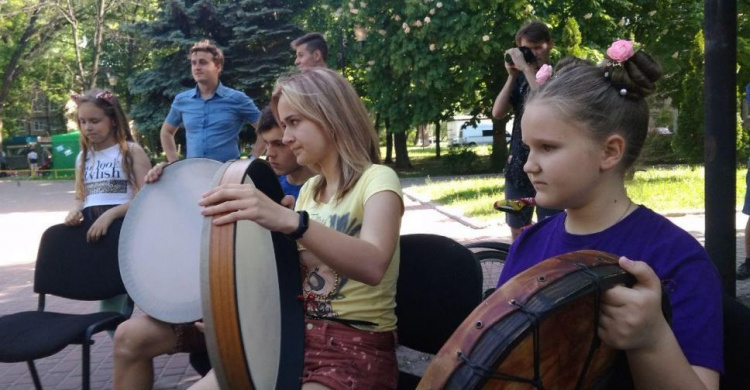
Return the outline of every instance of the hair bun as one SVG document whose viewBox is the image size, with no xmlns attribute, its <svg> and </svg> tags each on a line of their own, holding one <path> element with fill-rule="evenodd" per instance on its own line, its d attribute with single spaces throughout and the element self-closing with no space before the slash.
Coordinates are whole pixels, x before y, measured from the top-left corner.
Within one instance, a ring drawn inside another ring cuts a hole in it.
<svg viewBox="0 0 750 390">
<path fill-rule="evenodd" d="M 662 71 L 660 66 L 650 55 L 640 49 L 632 57 L 621 63 L 621 66 L 608 66 L 607 70 L 611 76 L 611 81 L 613 85 L 618 91 L 624 88 L 627 92 L 625 96 L 635 99 L 644 98 L 654 92 L 656 88 L 656 81 L 662 76 Z"/>
</svg>

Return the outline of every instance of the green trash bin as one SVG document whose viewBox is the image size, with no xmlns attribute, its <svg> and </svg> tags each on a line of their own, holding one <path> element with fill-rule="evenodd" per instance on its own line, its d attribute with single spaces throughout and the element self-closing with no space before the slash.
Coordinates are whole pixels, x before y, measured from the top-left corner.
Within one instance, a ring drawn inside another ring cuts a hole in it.
<svg viewBox="0 0 750 390">
<path fill-rule="evenodd" d="M 53 169 L 57 170 L 57 178 L 75 178 L 75 162 L 80 150 L 80 131 L 75 131 L 67 133 L 55 135 L 51 136 L 53 164 Z"/>
</svg>

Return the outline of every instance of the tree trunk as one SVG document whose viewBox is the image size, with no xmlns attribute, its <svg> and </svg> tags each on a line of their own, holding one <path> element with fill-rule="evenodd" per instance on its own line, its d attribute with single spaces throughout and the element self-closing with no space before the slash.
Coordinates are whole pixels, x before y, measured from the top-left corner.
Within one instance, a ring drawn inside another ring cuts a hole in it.
<svg viewBox="0 0 750 390">
<path fill-rule="evenodd" d="M 75 81 L 84 89 L 86 89 L 87 84 L 84 77 L 83 61 L 79 44 L 79 34 L 78 21 L 76 16 L 76 12 L 73 6 L 72 0 L 67 0 L 67 10 L 60 8 L 62 14 L 67 20 L 71 26 L 71 31 L 73 39 L 73 44 L 77 67 Z"/>
<path fill-rule="evenodd" d="M 92 63 L 90 75 L 87 89 L 95 88 L 99 71 L 99 63 L 101 52 L 101 47 L 103 36 L 103 24 L 106 6 L 105 5 L 104 0 L 97 0 L 97 13 L 95 19 L 95 26 L 93 48 Z"/>
<path fill-rule="evenodd" d="M 435 126 L 435 142 L 436 154 L 436 158 L 440 158 L 441 157 L 440 138 L 440 121 L 436 121 L 434 122 Z"/>
<path fill-rule="evenodd" d="M 505 129 L 509 118 L 507 115 L 503 118 L 499 119 L 493 119 L 493 143 L 492 152 L 490 158 L 490 170 L 496 172 L 502 172 L 507 161 L 508 151 L 508 146 L 506 142 L 506 134 Z"/>
<path fill-rule="evenodd" d="M 386 164 L 393 164 L 393 135 L 390 128 L 390 122 L 387 118 L 385 121 L 386 133 L 386 156 L 384 162 Z"/>
<path fill-rule="evenodd" d="M 407 141 L 407 132 L 402 132 L 394 134 L 394 143 L 396 155 L 396 168 L 405 169 L 412 168 L 409 158 L 408 154 Z"/>
</svg>

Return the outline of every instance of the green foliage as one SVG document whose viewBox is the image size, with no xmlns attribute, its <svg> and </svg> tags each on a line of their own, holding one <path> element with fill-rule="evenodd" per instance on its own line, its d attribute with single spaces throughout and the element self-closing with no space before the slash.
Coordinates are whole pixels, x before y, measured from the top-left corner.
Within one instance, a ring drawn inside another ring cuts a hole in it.
<svg viewBox="0 0 750 390">
<path fill-rule="evenodd" d="M 453 174 L 468 174 L 476 172 L 478 157 L 477 153 L 467 146 L 450 146 L 446 155 L 442 157 L 442 163 L 449 172 Z"/>
<path fill-rule="evenodd" d="M 679 106 L 678 123 L 672 142 L 672 146 L 676 153 L 688 163 L 699 163 L 703 161 L 704 145 L 704 110 L 695 108 L 704 106 L 703 82 L 703 35 L 700 31 L 696 36 L 690 52 L 689 62 L 693 66 L 684 76 L 682 84 L 682 99 Z"/>
<path fill-rule="evenodd" d="M 188 52 L 193 43 L 208 37 L 224 51 L 225 62 L 220 79 L 227 86 L 244 91 L 261 108 L 268 102 L 276 77 L 292 68 L 293 60 L 290 42 L 303 34 L 293 22 L 296 14 L 306 6 L 306 1 L 256 0 L 227 1 L 193 0 L 170 0 L 164 4 L 163 9 L 154 21 L 137 23 L 131 28 L 150 42 L 151 47 L 157 54 L 153 67 L 134 76 L 130 81 L 130 94 L 142 96 L 130 113 L 140 129 L 144 129 L 151 139 L 158 138 L 158 131 L 176 94 L 195 85 L 190 72 Z"/>
<path fill-rule="evenodd" d="M 566 55 L 589 60 L 596 63 L 602 60 L 605 56 L 599 51 L 582 45 L 582 36 L 576 19 L 571 17 L 567 19 L 566 23 L 563 29 L 561 42 L 562 50 Z"/>
<path fill-rule="evenodd" d="M 664 135 L 652 133 L 648 135 L 646 139 L 637 163 L 638 166 L 643 166 L 663 164 L 674 164 L 684 162 L 682 158 L 673 151 L 672 146 L 672 140 L 675 135 Z"/>
</svg>

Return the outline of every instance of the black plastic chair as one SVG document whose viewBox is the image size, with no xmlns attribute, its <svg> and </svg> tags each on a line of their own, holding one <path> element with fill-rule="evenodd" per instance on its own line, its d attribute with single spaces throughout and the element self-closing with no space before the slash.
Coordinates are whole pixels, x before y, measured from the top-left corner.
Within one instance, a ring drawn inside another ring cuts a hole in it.
<svg viewBox="0 0 750 390">
<path fill-rule="evenodd" d="M 750 386 L 750 309 L 732 297 L 725 295 L 723 301 L 724 350 L 725 375 L 721 378 L 721 384 L 720 388 L 724 390 L 733 390 L 748 389 Z"/>
<path fill-rule="evenodd" d="M 482 271 L 483 279 L 482 285 L 483 299 L 485 299 L 495 291 L 498 280 L 504 266 L 510 247 L 509 243 L 494 241 L 482 241 L 468 244 L 465 246 L 472 251 L 479 264 Z"/>
<path fill-rule="evenodd" d="M 472 253 L 465 247 L 451 239 L 437 235 L 423 234 L 401 235 L 401 260 L 397 287 L 396 312 L 398 320 L 398 336 L 400 345 L 428 354 L 436 354 L 457 328 L 482 300 L 482 273 Z M 419 381 L 420 377 L 401 371 L 399 378 L 398 389 L 414 389 Z"/>
<path fill-rule="evenodd" d="M 44 311 L 46 294 L 70 299 L 90 301 L 108 299 L 126 292 L 120 276 L 117 253 L 117 244 L 120 220 L 114 221 L 107 234 L 99 243 L 87 244 L 85 240 L 86 225 L 74 228 L 58 225 L 51 227 L 42 236 L 35 268 L 34 291 L 39 294 L 37 311 L 22 312 L 0 317 L 0 363 L 27 362 L 35 387 L 40 390 L 42 386 L 34 364 L 34 360 L 50 356 L 60 351 L 70 344 L 82 344 L 82 389 L 90 389 L 90 347 L 93 335 L 104 330 L 113 330 L 132 313 L 133 302 L 129 300 L 129 310 L 124 315 L 116 312 L 98 312 L 85 314 L 60 313 Z"/>
</svg>

